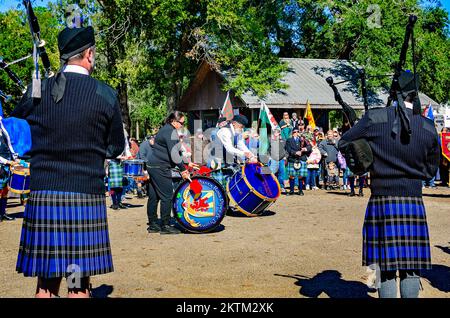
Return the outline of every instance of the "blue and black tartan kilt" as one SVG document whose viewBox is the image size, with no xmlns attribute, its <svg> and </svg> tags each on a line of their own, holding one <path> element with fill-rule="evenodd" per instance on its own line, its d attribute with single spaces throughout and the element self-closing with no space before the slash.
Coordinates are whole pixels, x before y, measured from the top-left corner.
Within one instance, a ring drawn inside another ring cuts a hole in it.
<svg viewBox="0 0 450 318">
<path fill-rule="evenodd" d="M 108 181 L 108 185 L 110 189 L 113 188 L 119 188 L 123 187 L 123 168 L 119 161 L 112 160 L 109 162 Z"/>
<path fill-rule="evenodd" d="M 294 178 L 301 177 L 307 177 L 308 173 L 307 165 L 305 161 L 300 161 L 301 166 L 299 169 L 295 169 L 294 166 L 294 162 L 288 162 L 287 172 L 289 177 L 296 177 Z"/>
<path fill-rule="evenodd" d="M 113 266 L 108 229 L 105 195 L 49 191 L 31 191 L 29 199 L 24 214 L 18 257 L 16 268 L 17 272 L 22 273 L 27 277 L 55 278 L 62 277 L 85 277 L 113 272 Z"/>
<path fill-rule="evenodd" d="M 431 269 L 431 260 L 429 235 L 424 204 L 421 197 L 374 196 L 369 199 L 363 229 L 363 266 L 378 265 L 382 271 Z"/>
</svg>

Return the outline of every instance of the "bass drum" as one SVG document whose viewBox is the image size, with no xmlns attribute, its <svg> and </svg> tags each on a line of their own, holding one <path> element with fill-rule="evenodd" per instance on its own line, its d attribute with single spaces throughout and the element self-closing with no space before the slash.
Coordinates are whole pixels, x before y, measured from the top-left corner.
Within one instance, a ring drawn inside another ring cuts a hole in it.
<svg viewBox="0 0 450 318">
<path fill-rule="evenodd" d="M 241 212 L 247 216 L 256 216 L 260 214 L 278 199 L 281 193 L 280 186 L 275 176 L 271 173 L 265 173 L 262 163 L 248 163 L 232 176 L 227 185 L 227 192 L 230 202 L 230 207 Z"/>
<path fill-rule="evenodd" d="M 194 176 L 191 181 L 185 180 L 179 184 L 175 191 L 172 199 L 174 215 L 176 220 L 182 228 L 193 233 L 205 233 L 214 230 L 222 221 L 228 209 L 228 201 L 224 190 L 220 184 L 212 178 L 200 176 Z"/>
</svg>

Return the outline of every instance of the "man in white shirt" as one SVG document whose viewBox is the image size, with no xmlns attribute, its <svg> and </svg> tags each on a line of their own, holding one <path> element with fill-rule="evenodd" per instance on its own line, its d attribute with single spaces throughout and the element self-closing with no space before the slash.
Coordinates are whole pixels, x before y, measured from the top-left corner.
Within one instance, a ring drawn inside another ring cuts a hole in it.
<svg viewBox="0 0 450 318">
<path fill-rule="evenodd" d="M 257 162 L 257 157 L 247 148 L 241 135 L 245 126 L 249 123 L 246 117 L 242 115 L 235 115 L 230 124 L 219 129 L 216 140 L 214 159 L 211 165 L 212 169 L 219 169 L 211 175 L 225 187 L 231 175 L 223 172 L 223 169 L 238 162 L 238 158 L 245 158 L 252 162 Z"/>
</svg>

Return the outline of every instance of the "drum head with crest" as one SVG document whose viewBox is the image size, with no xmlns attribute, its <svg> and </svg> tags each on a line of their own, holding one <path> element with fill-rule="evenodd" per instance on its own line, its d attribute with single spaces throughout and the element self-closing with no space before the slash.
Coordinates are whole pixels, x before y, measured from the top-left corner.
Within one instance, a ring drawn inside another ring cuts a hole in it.
<svg viewBox="0 0 450 318">
<path fill-rule="evenodd" d="M 220 184 L 216 181 L 208 177 L 196 176 L 192 178 L 192 182 L 185 180 L 178 186 L 174 193 L 172 201 L 175 218 L 181 227 L 190 232 L 197 233 L 203 233 L 212 231 L 220 224 L 224 217 L 228 208 L 227 198 L 225 192 Z"/>
</svg>

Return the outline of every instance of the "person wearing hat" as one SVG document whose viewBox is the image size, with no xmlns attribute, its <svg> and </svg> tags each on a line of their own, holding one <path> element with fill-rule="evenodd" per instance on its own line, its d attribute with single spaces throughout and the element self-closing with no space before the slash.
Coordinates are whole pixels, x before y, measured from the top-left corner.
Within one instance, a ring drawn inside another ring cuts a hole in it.
<svg viewBox="0 0 450 318">
<path fill-rule="evenodd" d="M 420 104 L 413 86 L 409 93 L 407 87 L 401 87 L 401 75 L 399 81 L 402 91 L 398 91 L 398 104 L 393 106 L 368 110 L 358 123 L 344 134 L 339 143 L 339 149 L 344 153 L 350 142 L 362 139 L 367 140 L 373 153 L 373 162 L 369 169 L 371 177 L 371 196 L 368 202 L 363 228 L 363 249 L 362 265 L 373 266 L 380 272 L 381 281 L 378 290 L 379 298 L 398 298 L 397 286 L 400 285 L 400 298 L 415 298 L 419 297 L 421 271 L 431 269 L 432 265 L 429 235 L 425 208 L 422 197 L 422 181 L 434 177 L 438 167 L 440 152 L 437 132 L 433 121 L 421 116 Z M 400 279 L 399 285 L 396 278 Z"/>
<path fill-rule="evenodd" d="M 58 34 L 58 45 L 62 67 L 56 76 L 42 81 L 40 99 L 33 98 L 33 88 L 29 87 L 22 99 L 11 115 L 28 121 L 31 129 L 32 143 L 30 167 L 31 171 L 30 194 L 24 215 L 16 270 L 27 277 L 37 277 L 36 298 L 58 297 L 61 279 L 67 278 L 68 298 L 85 298 L 90 296 L 89 276 L 105 274 L 113 271 L 113 266 L 107 222 L 107 214 L 104 181 L 105 174 L 104 163 L 106 158 L 115 158 L 123 152 L 125 142 L 120 105 L 115 91 L 104 83 L 90 76 L 94 70 L 95 52 L 94 28 L 65 28 Z"/>
<path fill-rule="evenodd" d="M 307 177 L 308 173 L 306 161 L 312 150 L 311 144 L 307 140 L 304 135 L 300 135 L 300 132 L 298 128 L 294 128 L 292 138 L 288 139 L 286 145 L 286 150 L 288 153 L 288 168 L 287 168 L 289 177 L 290 189 L 289 193 L 287 195 L 294 195 L 295 179 L 298 179 L 298 195 L 304 195 L 303 188 L 303 179 Z"/>
<path fill-rule="evenodd" d="M 319 127 L 315 127 L 313 130 L 311 143 L 312 143 L 313 147 L 314 146 L 318 145 L 319 141 L 318 143 L 319 131 L 320 133 Z"/>
<path fill-rule="evenodd" d="M 230 171 L 223 171 L 223 169 L 237 163 L 238 159 L 243 158 L 249 159 L 252 163 L 257 161 L 256 156 L 248 149 L 242 137 L 243 130 L 248 123 L 247 118 L 243 115 L 235 115 L 232 120 L 231 123 L 219 129 L 213 151 L 214 151 L 214 158 L 210 165 L 212 169 L 217 170 L 212 173 L 212 177 L 214 178 L 225 187 L 230 177 Z"/>
<path fill-rule="evenodd" d="M 294 112 L 290 115 L 292 116 L 291 121 L 291 126 L 293 127 L 297 127 L 299 123 L 302 120 L 300 119 L 299 119 L 296 112 Z"/>
</svg>

